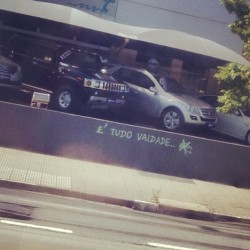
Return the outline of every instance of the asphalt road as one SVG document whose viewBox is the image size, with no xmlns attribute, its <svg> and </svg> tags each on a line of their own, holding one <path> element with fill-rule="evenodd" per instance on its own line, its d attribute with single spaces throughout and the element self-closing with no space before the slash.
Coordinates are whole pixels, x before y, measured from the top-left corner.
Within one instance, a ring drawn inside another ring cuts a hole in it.
<svg viewBox="0 0 250 250">
<path fill-rule="evenodd" d="M 242 224 L 218 223 L 172 217 L 149 213 L 144 213 L 126 208 L 96 203 L 92 203 L 81 200 L 17 190 L 12 190 L 0 188 L 0 249 L 16 249 L 20 250 L 35 249 L 51 250 L 58 249 L 122 249 L 176 249 L 180 250 L 207 249 L 223 249 L 227 250 L 234 249 L 250 249 L 250 225 Z"/>
</svg>

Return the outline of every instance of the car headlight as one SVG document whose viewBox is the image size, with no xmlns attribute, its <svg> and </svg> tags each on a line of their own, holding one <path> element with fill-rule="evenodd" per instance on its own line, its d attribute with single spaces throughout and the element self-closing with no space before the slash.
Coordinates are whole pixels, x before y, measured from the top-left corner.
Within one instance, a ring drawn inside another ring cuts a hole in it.
<svg viewBox="0 0 250 250">
<path fill-rule="evenodd" d="M 196 115 L 201 115 L 200 110 L 198 107 L 194 106 L 190 106 L 190 110 L 191 114 Z"/>
</svg>

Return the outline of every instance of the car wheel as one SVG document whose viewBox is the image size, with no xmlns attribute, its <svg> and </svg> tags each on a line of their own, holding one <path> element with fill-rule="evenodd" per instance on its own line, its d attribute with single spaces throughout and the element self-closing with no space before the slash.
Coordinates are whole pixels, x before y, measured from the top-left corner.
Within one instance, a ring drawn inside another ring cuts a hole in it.
<svg viewBox="0 0 250 250">
<path fill-rule="evenodd" d="M 181 111 L 176 108 L 170 108 L 165 111 L 164 112 L 161 118 L 161 122 L 162 122 L 163 129 L 170 131 L 176 131 L 180 129 L 183 125 L 184 121 L 183 115 L 182 115 Z"/>
<path fill-rule="evenodd" d="M 246 135 L 245 141 L 247 145 L 250 145 L 250 131 L 248 131 L 248 133 Z"/>
<path fill-rule="evenodd" d="M 76 107 L 77 101 L 76 95 L 74 89 L 70 86 L 65 85 L 60 87 L 56 90 L 54 97 L 54 106 L 56 110 L 64 112 L 72 112 L 74 111 Z"/>
</svg>

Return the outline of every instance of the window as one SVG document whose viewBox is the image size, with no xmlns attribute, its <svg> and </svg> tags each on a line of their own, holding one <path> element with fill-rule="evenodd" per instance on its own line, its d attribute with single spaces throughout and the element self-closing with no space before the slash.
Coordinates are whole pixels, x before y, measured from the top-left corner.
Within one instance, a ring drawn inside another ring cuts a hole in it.
<svg viewBox="0 0 250 250">
<path fill-rule="evenodd" d="M 13 45 L 10 45 L 11 51 L 12 49 L 11 53 L 15 55 L 23 56 L 28 57 L 30 54 L 31 44 L 25 40 L 24 40 L 19 39 L 14 41 Z"/>
<path fill-rule="evenodd" d="M 77 52 L 71 52 L 73 53 L 68 55 L 70 56 L 65 57 L 64 62 L 72 64 L 76 66 L 78 66 L 82 67 L 86 69 L 92 69 L 99 70 L 101 67 L 101 62 L 97 54 L 84 52 L 79 51 Z"/>
<path fill-rule="evenodd" d="M 121 69 L 120 69 L 115 72 L 114 72 L 112 76 L 118 81 L 123 82 L 127 82 L 132 83 L 131 80 L 131 70 L 128 70 L 123 68 Z"/>
<path fill-rule="evenodd" d="M 164 79 L 166 80 L 165 85 L 163 87 L 165 91 L 178 94 L 185 94 L 186 92 L 185 88 L 178 82 L 173 79 L 169 78 Z"/>
<path fill-rule="evenodd" d="M 150 78 L 146 75 L 142 73 L 137 71 L 133 71 L 132 76 L 132 83 L 138 86 L 148 89 L 151 87 L 154 87 L 154 85 Z"/>
<path fill-rule="evenodd" d="M 154 86 L 154 85 L 150 78 L 146 75 L 141 72 L 134 70 L 127 69 L 123 68 L 124 69 L 120 69 L 113 74 L 113 77 L 119 81 L 126 82 L 133 84 L 137 86 L 149 89 L 149 88 Z"/>
<path fill-rule="evenodd" d="M 38 46 L 36 46 L 33 55 L 34 59 L 35 59 L 42 62 L 50 64 L 54 61 L 55 57 L 55 50 L 49 48 Z"/>
</svg>

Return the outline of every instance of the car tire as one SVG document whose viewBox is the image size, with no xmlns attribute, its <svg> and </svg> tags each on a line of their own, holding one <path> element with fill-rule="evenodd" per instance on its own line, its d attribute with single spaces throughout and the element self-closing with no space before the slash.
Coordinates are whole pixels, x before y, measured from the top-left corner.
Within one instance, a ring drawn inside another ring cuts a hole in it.
<svg viewBox="0 0 250 250">
<path fill-rule="evenodd" d="M 55 91 L 54 99 L 53 97 L 54 108 L 59 111 L 66 112 L 75 112 L 78 101 L 77 100 L 76 94 L 74 90 L 71 86 L 67 85 L 64 85 L 60 87 Z"/>
<path fill-rule="evenodd" d="M 161 123 L 164 130 L 171 131 L 176 131 L 180 129 L 183 125 L 184 123 L 184 119 L 182 114 L 180 110 L 176 108 L 172 107 L 174 108 L 169 108 L 163 112 L 162 116 L 161 117 Z"/>
<path fill-rule="evenodd" d="M 246 135 L 245 141 L 247 145 L 250 145 L 250 131 L 248 131 L 248 133 Z"/>
</svg>

